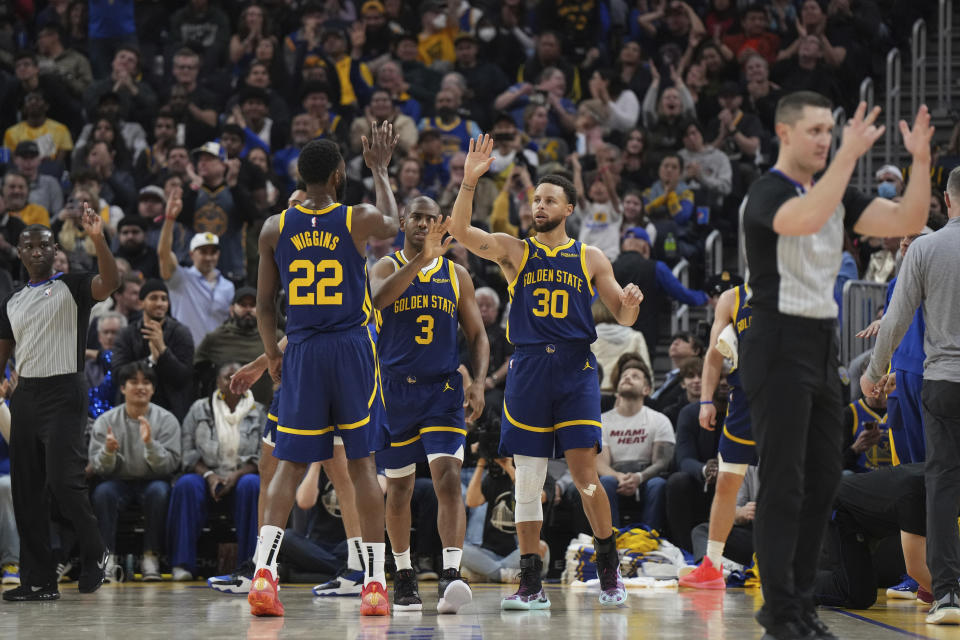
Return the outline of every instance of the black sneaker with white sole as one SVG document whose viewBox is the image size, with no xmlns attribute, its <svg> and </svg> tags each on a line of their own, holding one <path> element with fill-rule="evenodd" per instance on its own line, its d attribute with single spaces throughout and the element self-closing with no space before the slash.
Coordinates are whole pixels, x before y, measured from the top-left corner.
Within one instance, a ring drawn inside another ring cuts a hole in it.
<svg viewBox="0 0 960 640">
<path fill-rule="evenodd" d="M 82 571 L 78 580 L 78 589 L 80 593 L 92 593 L 98 590 L 102 585 L 106 576 L 106 569 L 109 557 L 109 553 L 105 549 L 98 561 L 84 561 Z"/>
<path fill-rule="evenodd" d="M 422 600 L 418 591 L 418 586 L 416 573 L 411 569 L 397 570 L 394 576 L 394 587 L 393 610 L 402 612 L 405 611 L 422 611 Z"/>
<path fill-rule="evenodd" d="M 437 608 L 439 614 L 456 614 L 459 609 L 472 601 L 472 591 L 457 569 L 449 568 L 443 569 L 439 577 L 438 588 L 438 594 L 439 598 Z"/>
<path fill-rule="evenodd" d="M 57 584 L 52 584 L 45 586 L 36 586 L 22 585 L 14 589 L 5 590 L 2 595 L 3 600 L 13 602 L 34 602 L 53 601 L 61 599 Z"/>
<path fill-rule="evenodd" d="M 960 605 L 957 592 L 951 592 L 942 597 L 935 600 L 926 617 L 926 624 L 945 625 L 956 625 L 960 624 Z"/>
</svg>

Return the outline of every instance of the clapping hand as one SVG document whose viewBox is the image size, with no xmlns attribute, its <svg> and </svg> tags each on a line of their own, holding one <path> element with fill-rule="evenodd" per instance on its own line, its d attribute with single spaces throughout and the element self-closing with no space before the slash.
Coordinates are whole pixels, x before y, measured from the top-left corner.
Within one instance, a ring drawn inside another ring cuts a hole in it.
<svg viewBox="0 0 960 640">
<path fill-rule="evenodd" d="M 114 453 L 118 450 L 120 445 L 118 440 L 113 433 L 112 428 L 108 426 L 107 429 L 107 433 L 105 441 L 105 448 L 108 453 Z"/>
<path fill-rule="evenodd" d="M 157 321 L 145 316 L 143 320 L 143 326 L 141 330 L 142 337 L 147 340 L 151 356 L 155 363 L 159 358 L 166 350 L 166 346 L 163 338 L 162 327 L 161 323 Z"/>
<path fill-rule="evenodd" d="M 142 440 L 144 444 L 149 444 L 152 440 L 152 431 L 151 426 L 144 416 L 140 416 L 139 419 L 140 431 L 140 435 Z"/>
</svg>

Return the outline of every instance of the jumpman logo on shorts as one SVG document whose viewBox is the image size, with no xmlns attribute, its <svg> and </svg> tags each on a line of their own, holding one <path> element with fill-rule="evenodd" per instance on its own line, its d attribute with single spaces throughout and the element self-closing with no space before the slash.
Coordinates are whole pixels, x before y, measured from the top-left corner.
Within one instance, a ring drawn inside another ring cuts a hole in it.
<svg viewBox="0 0 960 640">
<path fill-rule="evenodd" d="M 449 380 L 445 381 L 445 386 L 442 392 L 445 392 L 449 390 L 454 390 L 454 388 L 449 384 Z"/>
<path fill-rule="evenodd" d="M 595 369 L 590 365 L 589 360 L 590 359 L 587 359 L 584 368 L 581 370 L 590 370 Z"/>
</svg>

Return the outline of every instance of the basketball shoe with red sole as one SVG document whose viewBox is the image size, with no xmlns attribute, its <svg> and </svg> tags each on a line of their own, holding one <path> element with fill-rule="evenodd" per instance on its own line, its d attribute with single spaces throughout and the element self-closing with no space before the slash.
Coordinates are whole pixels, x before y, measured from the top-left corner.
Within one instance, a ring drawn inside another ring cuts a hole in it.
<svg viewBox="0 0 960 640">
<path fill-rule="evenodd" d="M 362 616 L 390 616 L 390 610 L 389 598 L 383 585 L 377 581 L 372 581 L 363 588 L 361 595 L 361 608 L 360 612 Z"/>
<path fill-rule="evenodd" d="M 722 571 L 714 566 L 708 557 L 704 557 L 700 566 L 695 570 L 679 579 L 679 586 L 698 589 L 726 589 L 726 584 Z"/>
<path fill-rule="evenodd" d="M 278 581 L 274 578 L 269 569 L 264 568 L 257 571 L 253 578 L 248 596 L 248 601 L 251 608 L 251 614 L 255 616 L 271 616 L 275 617 L 284 615 L 284 608 L 278 597 Z"/>
</svg>

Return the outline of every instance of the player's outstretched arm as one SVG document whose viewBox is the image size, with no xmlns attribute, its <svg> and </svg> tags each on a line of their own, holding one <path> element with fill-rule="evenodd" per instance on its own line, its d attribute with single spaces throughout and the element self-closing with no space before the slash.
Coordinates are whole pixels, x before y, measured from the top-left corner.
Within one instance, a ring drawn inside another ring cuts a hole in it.
<svg viewBox="0 0 960 640">
<path fill-rule="evenodd" d="M 632 326 L 636 321 L 639 311 L 639 305 L 644 297 L 637 285 L 631 283 L 622 289 L 614 276 L 612 265 L 603 253 L 598 248 L 591 246 L 585 246 L 586 255 L 587 277 L 592 279 L 596 291 L 602 301 L 615 317 L 618 323 L 624 326 Z"/>
<path fill-rule="evenodd" d="M 417 256 L 397 270 L 395 261 L 388 257 L 381 258 L 370 271 L 370 281 L 373 304 L 377 309 L 382 310 L 394 303 L 407 289 L 416 277 L 419 271 L 444 254 L 452 241 L 452 237 L 442 238 L 447 231 L 448 221 L 430 221 L 424 241 L 424 248 Z"/>
<path fill-rule="evenodd" d="M 368 238 L 372 236 L 379 239 L 391 238 L 399 232 L 399 214 L 397 204 L 389 182 L 388 168 L 395 148 L 399 140 L 399 136 L 393 133 L 393 125 L 385 120 L 382 126 L 372 125 L 371 139 L 361 138 L 364 161 L 373 174 L 376 196 L 376 206 L 364 205 L 353 206 L 351 233 L 358 247 L 365 247 Z"/>
<path fill-rule="evenodd" d="M 735 309 L 735 290 L 729 289 L 721 294 L 718 300 L 702 371 L 702 382 L 700 398 L 701 402 L 712 401 L 719 381 L 723 366 L 723 356 L 716 347 L 720 335 L 725 328 L 733 322 L 733 316 Z M 701 404 L 699 420 L 701 427 L 713 431 L 716 425 L 716 410 L 713 404 Z"/>
<path fill-rule="evenodd" d="M 465 409 L 469 409 L 466 418 L 466 422 L 474 422 L 481 416 L 485 403 L 485 386 L 490 356 L 489 342 L 475 297 L 475 290 L 469 272 L 460 265 L 455 265 L 460 291 L 458 307 L 459 322 L 469 346 L 471 365 L 474 377 L 470 385 L 465 388 Z"/>
<path fill-rule="evenodd" d="M 475 139 L 471 138 L 464 168 L 464 177 L 451 214 L 450 232 L 456 240 L 473 253 L 488 260 L 497 262 L 508 276 L 508 280 L 514 276 L 522 258 L 523 242 L 519 239 L 503 233 L 490 233 L 472 226 L 471 222 L 474 192 L 479 179 L 486 173 L 492 163 L 493 140 L 487 133 Z"/>
<path fill-rule="evenodd" d="M 259 237 L 259 251 L 260 257 L 258 271 L 257 307 L 256 313 L 259 333 L 264 344 L 264 348 L 271 376 L 276 382 L 280 382 L 280 367 L 282 359 L 282 352 L 278 346 L 277 329 L 277 307 L 276 300 L 280 282 L 280 275 L 274 257 L 280 232 L 279 223 L 279 215 L 273 215 L 265 221 Z"/>
</svg>

